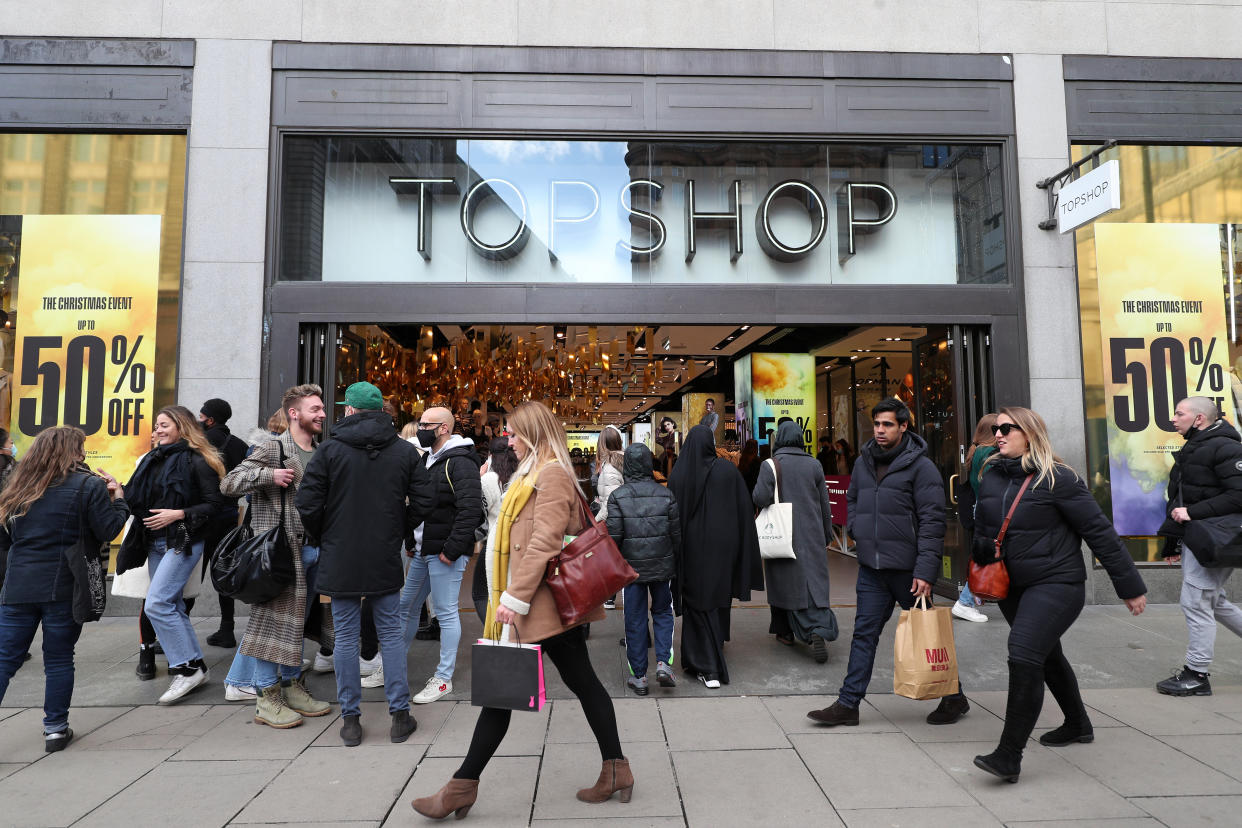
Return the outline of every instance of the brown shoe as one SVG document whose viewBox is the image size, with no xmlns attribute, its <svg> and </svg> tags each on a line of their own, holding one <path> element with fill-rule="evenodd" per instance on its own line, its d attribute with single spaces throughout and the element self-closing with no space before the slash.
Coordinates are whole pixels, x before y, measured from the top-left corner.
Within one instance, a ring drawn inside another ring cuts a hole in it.
<svg viewBox="0 0 1242 828">
<path fill-rule="evenodd" d="M 578 800 L 589 803 L 596 804 L 606 801 L 615 793 L 619 792 L 621 802 L 628 803 L 631 799 L 634 780 L 627 759 L 604 760 L 599 778 L 593 787 L 579 790 L 576 795 Z"/>
<path fill-rule="evenodd" d="M 826 708 L 809 712 L 806 716 L 816 722 L 828 726 L 836 726 L 840 725 L 855 726 L 859 725 L 859 713 L 857 708 L 850 708 L 844 705 L 840 701 L 836 701 L 830 706 Z"/>
<path fill-rule="evenodd" d="M 413 800 L 412 807 L 419 814 L 432 819 L 442 819 L 455 812 L 455 819 L 464 819 L 476 800 L 479 781 L 475 780 L 453 778 L 434 795 Z"/>
</svg>

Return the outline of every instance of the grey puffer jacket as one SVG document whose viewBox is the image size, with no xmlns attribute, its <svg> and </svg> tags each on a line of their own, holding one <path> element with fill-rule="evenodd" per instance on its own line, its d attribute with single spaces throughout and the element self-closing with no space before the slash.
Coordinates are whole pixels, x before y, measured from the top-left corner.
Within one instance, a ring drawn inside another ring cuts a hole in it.
<svg viewBox="0 0 1242 828">
<path fill-rule="evenodd" d="M 900 454 L 892 461 L 882 480 L 878 481 L 873 451 L 874 439 L 863 446 L 855 463 L 847 495 L 849 513 L 847 529 L 856 542 L 857 557 L 860 564 L 875 569 L 913 571 L 913 577 L 934 584 L 940 571 L 945 529 L 945 491 L 940 472 L 926 454 L 926 443 L 917 435 L 907 430 Z"/>
<path fill-rule="evenodd" d="M 624 456 L 624 484 L 613 491 L 608 498 L 606 522 L 607 529 L 625 559 L 638 574 L 638 584 L 669 581 L 676 573 L 676 562 L 681 553 L 681 524 L 676 500 L 672 492 L 654 481 L 652 453 L 644 444 L 636 443 L 626 448 Z"/>
</svg>

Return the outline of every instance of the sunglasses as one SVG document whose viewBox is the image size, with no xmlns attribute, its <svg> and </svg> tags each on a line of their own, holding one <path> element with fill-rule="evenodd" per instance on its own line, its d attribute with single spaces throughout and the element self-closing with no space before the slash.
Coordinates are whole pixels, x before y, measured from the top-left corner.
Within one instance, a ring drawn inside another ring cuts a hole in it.
<svg viewBox="0 0 1242 828">
<path fill-rule="evenodd" d="M 1007 423 L 1003 424 L 995 425 L 991 429 L 994 436 L 997 435 L 1007 436 L 1013 431 L 1022 431 L 1021 427 L 1013 423 Z"/>
</svg>

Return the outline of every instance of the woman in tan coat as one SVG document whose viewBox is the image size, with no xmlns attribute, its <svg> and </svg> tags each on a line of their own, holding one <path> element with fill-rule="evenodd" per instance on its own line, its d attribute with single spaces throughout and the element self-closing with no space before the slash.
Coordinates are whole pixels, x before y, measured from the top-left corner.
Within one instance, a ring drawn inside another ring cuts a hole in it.
<svg viewBox="0 0 1242 828">
<path fill-rule="evenodd" d="M 630 801 L 634 780 L 621 748 L 612 700 L 595 673 L 589 659 L 583 625 L 562 627 L 552 594 L 543 579 L 547 561 L 560 552 L 566 536 L 581 532 L 580 492 L 572 473 L 564 432 L 552 411 L 537 401 L 521 404 L 508 419 L 508 440 L 521 462 L 507 489 L 485 563 L 488 568 L 489 605 L 484 630 L 486 637 L 499 639 L 502 625 L 512 625 L 522 643 L 540 643 L 570 690 L 578 697 L 600 748 L 603 766 L 595 786 L 577 791 L 579 801 L 602 803 L 619 791 L 623 802 Z M 418 813 L 437 820 L 451 813 L 462 819 L 476 800 L 480 775 L 507 732 L 511 710 L 482 708 L 466 758 L 449 783 L 434 795 L 411 803 Z M 602 607 L 591 614 L 583 623 L 604 620 Z"/>
</svg>

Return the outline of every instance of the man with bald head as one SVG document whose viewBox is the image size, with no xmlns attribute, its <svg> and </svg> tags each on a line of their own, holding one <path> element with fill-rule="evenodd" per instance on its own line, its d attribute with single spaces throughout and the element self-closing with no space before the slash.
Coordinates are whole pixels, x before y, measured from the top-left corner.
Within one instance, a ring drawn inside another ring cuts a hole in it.
<svg viewBox="0 0 1242 828">
<path fill-rule="evenodd" d="M 485 518 L 479 469 L 481 464 L 472 440 L 454 433 L 455 419 L 451 409 L 434 406 L 425 411 L 418 423 L 417 441 L 426 450 L 425 463 L 434 492 L 432 508 L 423 523 L 415 529 L 407 550 L 411 558 L 401 596 L 401 613 L 405 623 L 405 643 L 408 650 L 417 632 L 420 608 L 430 594 L 440 628 L 440 658 L 435 673 L 412 699 L 415 704 L 430 703 L 452 692 L 452 683 L 461 631 L 458 603 L 461 581 L 476 540 L 475 532 Z"/>
<path fill-rule="evenodd" d="M 1212 695 L 1208 671 L 1212 662 L 1217 622 L 1242 637 L 1242 611 L 1227 598 L 1225 587 L 1233 568 L 1203 566 L 1182 539 L 1188 522 L 1220 516 L 1242 514 L 1242 444 L 1238 431 L 1221 417 L 1216 401 L 1205 397 L 1192 397 L 1178 402 L 1171 423 L 1186 440 L 1185 446 L 1175 454 L 1167 492 L 1167 518 L 1159 533 L 1167 537 L 1164 555 L 1172 563 L 1181 560 L 1183 576 L 1180 604 L 1187 622 L 1189 641 L 1184 668 L 1155 686 L 1159 693 L 1176 696 Z"/>
</svg>

